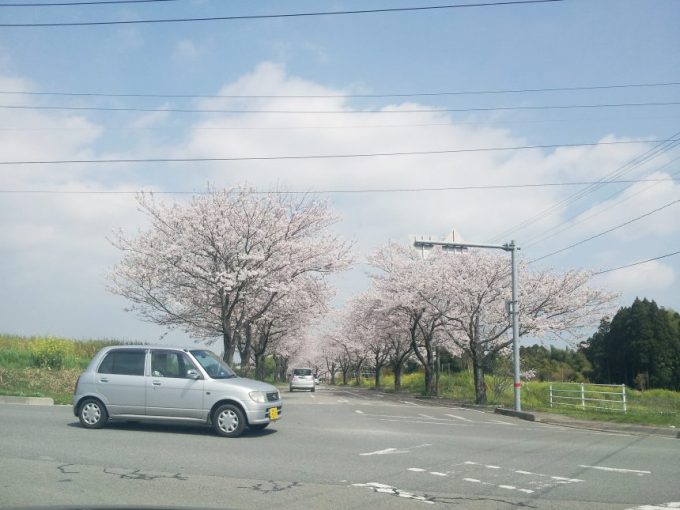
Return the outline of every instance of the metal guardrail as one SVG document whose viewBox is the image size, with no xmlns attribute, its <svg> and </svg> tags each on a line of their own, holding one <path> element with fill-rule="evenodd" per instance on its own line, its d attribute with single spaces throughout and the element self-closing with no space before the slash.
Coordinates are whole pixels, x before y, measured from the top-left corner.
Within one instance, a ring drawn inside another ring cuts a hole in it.
<svg viewBox="0 0 680 510">
<path fill-rule="evenodd" d="M 578 383 L 550 383 L 550 408 L 558 405 L 574 407 L 584 409 L 595 409 L 613 411 L 627 412 L 627 408 L 626 389 L 625 385 L 609 385 Z"/>
</svg>

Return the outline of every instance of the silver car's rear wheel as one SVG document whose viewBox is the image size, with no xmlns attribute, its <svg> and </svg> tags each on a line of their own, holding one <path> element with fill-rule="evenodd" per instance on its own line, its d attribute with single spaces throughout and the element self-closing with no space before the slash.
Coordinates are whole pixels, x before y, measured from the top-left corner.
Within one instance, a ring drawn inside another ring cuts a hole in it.
<svg viewBox="0 0 680 510">
<path fill-rule="evenodd" d="M 104 405 L 99 400 L 92 398 L 88 398 L 81 403 L 78 414 L 80 422 L 85 428 L 100 428 L 104 426 L 108 420 L 108 414 Z"/>
<path fill-rule="evenodd" d="M 240 436 L 245 428 L 246 424 L 245 418 L 242 411 L 237 406 L 230 404 L 226 404 L 219 407 L 215 412 L 213 416 L 213 425 L 216 432 L 220 435 L 227 437 L 236 437 Z"/>
</svg>

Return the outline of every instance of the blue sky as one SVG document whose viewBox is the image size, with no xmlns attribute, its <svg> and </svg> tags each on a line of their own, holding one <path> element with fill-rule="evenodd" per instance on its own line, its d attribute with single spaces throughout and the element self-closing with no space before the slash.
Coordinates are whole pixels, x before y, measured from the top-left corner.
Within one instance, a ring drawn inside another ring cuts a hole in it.
<svg viewBox="0 0 680 510">
<path fill-rule="evenodd" d="M 159 191 L 204 189 L 207 181 L 223 187 L 241 184 L 297 190 L 443 187 L 447 186 L 592 181 L 603 178 L 680 130 L 680 105 L 433 113 L 403 113 L 414 110 L 679 102 L 680 86 L 639 87 L 573 91 L 439 96 L 355 98 L 359 94 L 508 90 L 628 84 L 680 82 L 680 3 L 673 0 L 569 0 L 544 4 L 329 17 L 94 27 L 2 28 L 0 36 L 0 105 L 171 109 L 334 110 L 338 114 L 208 114 L 161 112 L 110 112 L 0 108 L 0 159 L 7 161 L 157 157 L 255 156 L 417 151 L 606 142 L 601 146 L 334 160 L 149 164 L 1 165 L 0 190 L 91 191 L 153 189 Z M 105 292 L 106 272 L 120 256 L 106 239 L 114 227 L 134 230 L 144 223 L 131 195 L 2 193 L 0 197 L 0 332 L 155 340 L 163 331 L 123 311 L 126 302 Z M 578 201 L 544 212 L 585 187 L 328 195 L 332 207 L 344 218 L 337 231 L 356 242 L 358 260 L 389 239 L 408 242 L 409 234 L 443 236 L 454 227 L 467 241 L 517 240 L 527 258 L 534 259 L 604 231 L 680 198 L 680 183 L 668 181 L 608 185 Z M 438 2 L 254 2 L 206 0 L 178 0 L 173 2 L 84 7 L 0 8 L 0 24 L 224 16 L 433 5 Z M 599 238 L 536 263 L 562 270 L 570 267 L 606 269 L 680 250 L 680 203 Z M 593 283 L 622 293 L 621 304 L 629 304 L 636 295 L 656 299 L 661 305 L 680 309 L 680 256 L 597 277 Z M 87 92 L 115 94 L 254 95 L 335 96 L 322 98 L 202 99 L 61 96 L 13 94 L 7 92 Z M 629 179 L 667 178 L 680 170 L 680 149 L 673 148 L 624 174 Z M 361 266 L 337 280 L 340 301 L 366 285 Z M 507 231 L 519 222 L 540 215 L 522 230 Z M 651 140 L 642 144 L 614 143 L 632 140 Z"/>
</svg>

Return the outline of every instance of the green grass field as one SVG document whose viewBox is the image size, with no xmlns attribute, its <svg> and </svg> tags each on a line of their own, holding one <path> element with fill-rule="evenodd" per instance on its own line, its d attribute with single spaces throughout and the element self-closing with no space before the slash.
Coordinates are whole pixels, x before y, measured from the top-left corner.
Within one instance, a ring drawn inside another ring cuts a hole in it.
<svg viewBox="0 0 680 510">
<path fill-rule="evenodd" d="M 35 337 L 27 338 L 9 335 L 0 335 L 0 395 L 31 396 L 52 397 L 57 404 L 70 404 L 77 378 L 95 354 L 104 346 L 123 343 L 118 341 L 110 340 L 76 341 L 53 337 Z"/>
<path fill-rule="evenodd" d="M 584 419 L 625 423 L 633 423 L 660 426 L 674 426 L 680 428 L 680 393 L 667 390 L 658 390 L 637 391 L 626 388 L 627 412 L 585 409 L 560 406 L 550 407 L 549 396 L 549 382 L 525 382 L 521 388 L 522 409 L 528 411 L 552 412 Z M 471 372 L 461 372 L 454 374 L 443 374 L 440 379 L 439 392 L 441 397 L 449 398 L 462 403 L 473 403 L 475 396 L 473 380 Z M 513 384 L 510 378 L 486 376 L 488 405 L 512 408 L 514 404 Z M 422 373 L 402 374 L 402 390 L 414 394 L 422 394 L 424 390 L 424 377 Z M 394 380 L 392 375 L 387 374 L 382 377 L 381 389 L 388 391 L 393 390 Z M 367 388 L 374 388 L 373 379 L 361 379 L 361 386 Z"/>
</svg>

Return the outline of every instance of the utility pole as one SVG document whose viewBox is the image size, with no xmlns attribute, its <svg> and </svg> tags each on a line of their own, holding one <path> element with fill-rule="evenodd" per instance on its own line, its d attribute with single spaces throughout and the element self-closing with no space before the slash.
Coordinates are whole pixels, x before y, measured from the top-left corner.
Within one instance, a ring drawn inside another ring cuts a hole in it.
<svg viewBox="0 0 680 510">
<path fill-rule="evenodd" d="M 445 249 L 463 250 L 469 248 L 492 249 L 499 249 L 507 252 L 511 252 L 511 276 L 512 296 L 509 308 L 512 322 L 513 352 L 514 392 L 514 411 L 521 411 L 521 385 L 520 368 L 519 345 L 519 308 L 517 292 L 517 256 L 516 252 L 520 249 L 513 240 L 503 245 L 445 242 L 426 240 L 415 240 L 414 247 L 424 249 L 439 246 Z"/>
</svg>

